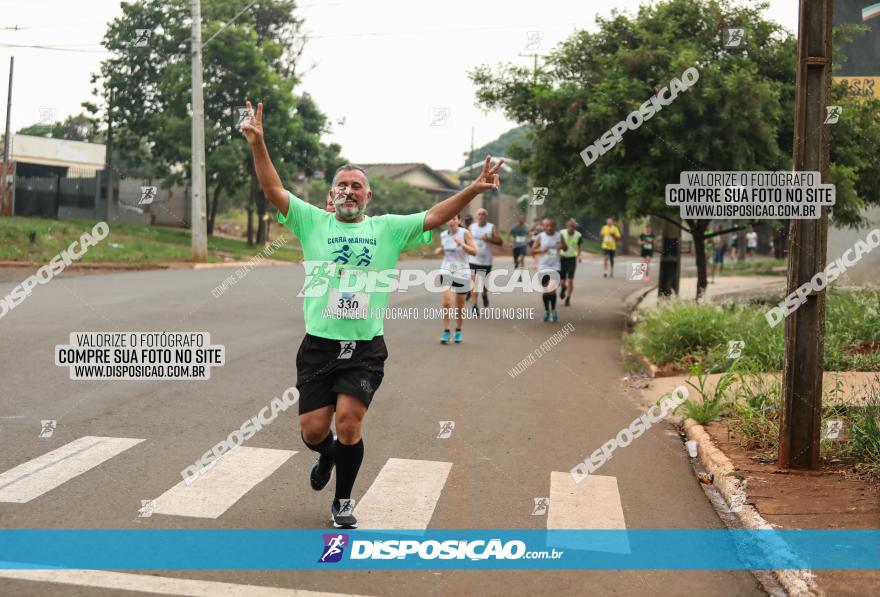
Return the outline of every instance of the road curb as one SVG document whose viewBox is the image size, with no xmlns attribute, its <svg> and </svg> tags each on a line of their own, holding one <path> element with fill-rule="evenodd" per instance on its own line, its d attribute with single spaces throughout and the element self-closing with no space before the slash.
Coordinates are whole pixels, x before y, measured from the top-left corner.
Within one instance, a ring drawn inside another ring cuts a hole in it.
<svg viewBox="0 0 880 597">
<path fill-rule="evenodd" d="M 252 267 L 295 264 L 295 262 L 266 259 L 260 262 L 242 261 L 218 262 L 214 263 L 188 262 L 172 262 L 148 264 L 114 263 L 101 262 L 97 263 L 72 263 L 64 269 L 73 270 L 144 271 L 163 269 L 201 269 L 234 268 L 246 266 Z M 48 264 L 0 260 L 0 267 L 39 268 Z"/>
<path fill-rule="evenodd" d="M 703 467 L 714 476 L 713 483 L 724 499 L 731 513 L 735 515 L 743 528 L 750 530 L 771 530 L 775 527 L 764 519 L 756 508 L 748 502 L 747 483 L 738 479 L 733 473 L 735 469 L 731 461 L 714 443 L 705 428 L 693 419 L 688 418 L 682 423 L 687 439 L 696 441 L 698 446 L 698 456 Z M 808 570 L 772 570 L 774 576 L 789 595 L 803 595 L 819 597 L 824 594 L 815 582 L 815 576 Z"/>
<path fill-rule="evenodd" d="M 75 262 L 65 267 L 65 270 L 128 270 L 132 271 L 143 270 L 167 269 L 174 265 L 169 263 L 146 264 L 116 263 L 107 263 L 103 262 L 93 263 L 83 263 Z M 5 260 L 0 260 L 0 267 L 39 268 L 49 264 L 46 263 L 36 263 Z"/>
<path fill-rule="evenodd" d="M 630 314 L 630 316 L 633 314 L 640 303 L 650 292 L 657 290 L 658 286 L 657 285 L 653 285 L 647 288 L 641 288 L 627 295 L 623 302 Z"/>
</svg>

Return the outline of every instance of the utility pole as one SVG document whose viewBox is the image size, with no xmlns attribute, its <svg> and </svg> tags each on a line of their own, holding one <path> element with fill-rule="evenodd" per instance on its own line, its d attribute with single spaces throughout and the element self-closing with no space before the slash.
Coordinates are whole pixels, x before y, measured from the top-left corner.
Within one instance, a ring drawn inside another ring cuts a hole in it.
<svg viewBox="0 0 880 597">
<path fill-rule="evenodd" d="M 519 53 L 519 56 L 524 57 L 533 57 L 533 73 L 532 82 L 533 88 L 537 86 L 537 64 L 539 56 L 542 58 L 548 55 L 538 53 L 536 46 L 536 51 L 532 53 Z M 530 224 L 537 215 L 538 207 L 531 204 L 531 200 L 528 201 L 526 209 L 526 221 Z M 537 120 L 537 111 L 532 116 L 532 124 L 534 127 Z"/>
<path fill-rule="evenodd" d="M 819 465 L 819 442 L 821 415 L 826 291 L 810 293 L 803 305 L 785 319 L 785 348 L 782 377 L 783 388 L 778 467 L 785 469 L 817 469 Z M 823 184 L 827 182 L 830 157 L 830 137 L 828 125 L 824 124 L 831 87 L 832 44 L 832 0 L 800 0 L 793 157 L 793 170 L 798 171 L 820 171 Z M 826 267 L 828 211 L 822 207 L 820 219 L 794 219 L 791 228 L 787 292 L 792 292 Z"/>
<path fill-rule="evenodd" d="M 113 127 L 112 112 L 115 102 L 115 87 L 111 86 L 110 93 L 110 98 L 107 113 L 107 141 L 106 146 L 104 175 L 106 187 L 105 197 L 106 201 L 106 221 L 110 221 L 113 214 L 112 205 L 112 186 L 114 179 L 114 168 L 112 159 L 113 143 Z"/>
<path fill-rule="evenodd" d="M 0 215 L 6 212 L 7 194 L 9 195 L 9 216 L 14 215 L 14 207 L 12 204 L 11 193 L 7 193 L 9 185 L 7 183 L 7 169 L 10 163 L 11 143 L 10 129 L 11 117 L 11 99 L 13 79 L 14 57 L 10 56 L 9 76 L 5 130 L 4 145 L 4 152 L 2 172 L 2 183 L 0 183 Z"/>
<path fill-rule="evenodd" d="M 205 261 L 207 257 L 206 204 L 204 128 L 204 111 L 202 69 L 202 50 L 200 0 L 192 0 L 192 105 L 191 174 L 191 227 L 192 257 L 193 261 Z"/>
</svg>

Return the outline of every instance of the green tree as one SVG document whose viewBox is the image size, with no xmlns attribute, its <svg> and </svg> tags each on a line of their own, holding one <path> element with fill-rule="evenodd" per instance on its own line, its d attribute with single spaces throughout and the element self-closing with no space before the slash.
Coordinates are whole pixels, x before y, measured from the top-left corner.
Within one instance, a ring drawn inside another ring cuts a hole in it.
<svg viewBox="0 0 880 597">
<path fill-rule="evenodd" d="M 308 94 L 295 95 L 297 61 L 303 49 L 302 20 L 294 16 L 295 4 L 292 0 L 262 0 L 233 20 L 242 4 L 232 0 L 206 0 L 202 1 L 203 69 L 205 116 L 206 180 L 209 202 L 209 234 L 213 228 L 220 192 L 250 183 L 249 201 L 255 202 L 261 220 L 267 209 L 267 203 L 257 185 L 248 145 L 237 129 L 238 111 L 246 99 L 263 102 L 267 142 L 281 176 L 291 180 L 301 173 L 310 176 L 338 159 L 339 145 L 322 145 L 321 136 L 327 129 L 327 120 Z M 153 173 L 170 185 L 190 176 L 191 108 L 189 104 L 191 72 L 190 53 L 190 0 L 148 0 L 140 3 L 122 3 L 123 15 L 111 22 L 103 43 L 113 54 L 92 78 L 97 85 L 96 94 L 106 99 L 113 127 L 113 145 L 123 161 L 132 164 L 152 164 Z M 135 44 L 139 28 L 150 31 L 144 46 Z"/>
<path fill-rule="evenodd" d="M 20 129 L 17 134 L 45 137 L 69 140 L 91 142 L 102 142 L 105 134 L 100 128 L 96 120 L 85 113 L 81 113 L 77 115 L 68 116 L 64 121 L 44 124 L 34 124 Z"/>
<path fill-rule="evenodd" d="M 578 31 L 554 49 L 534 78 L 531 69 L 509 65 L 494 69 L 482 65 L 470 74 L 478 89 L 478 101 L 488 108 L 501 108 L 511 120 L 533 124 L 530 149 L 518 165 L 533 180 L 545 181 L 560 208 L 573 211 L 586 201 L 593 215 L 637 218 L 653 215 L 685 228 L 693 234 L 698 273 L 698 298 L 707 284 L 704 243 L 708 220 L 679 221 L 677 210 L 664 205 L 665 184 L 677 183 L 682 170 L 790 170 L 793 130 L 796 39 L 790 32 L 761 16 L 767 5 L 743 6 L 724 0 L 671 0 L 641 7 L 635 17 L 614 13 L 610 19 L 597 18 L 598 32 Z M 838 184 L 836 205 L 830 212 L 835 223 L 855 223 L 861 205 L 880 202 L 879 188 L 859 184 L 862 177 L 876 182 L 876 145 L 869 145 L 879 132 L 876 110 L 867 103 L 848 107 L 859 116 L 833 131 L 835 145 L 830 181 Z M 691 66 L 699 70 L 699 81 L 636 130 L 627 130 L 621 141 L 587 168 L 579 153 Z M 721 41 L 723 28 L 744 27 L 748 44 L 743 49 L 725 50 Z"/>
</svg>

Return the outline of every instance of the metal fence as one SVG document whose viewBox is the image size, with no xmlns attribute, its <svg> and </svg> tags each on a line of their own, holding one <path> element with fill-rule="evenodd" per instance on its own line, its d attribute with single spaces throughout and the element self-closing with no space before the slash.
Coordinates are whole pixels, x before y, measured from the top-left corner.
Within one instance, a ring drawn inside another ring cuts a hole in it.
<svg viewBox="0 0 880 597">
<path fill-rule="evenodd" d="M 98 173 L 94 170 L 77 170 L 69 167 L 65 175 L 59 173 L 36 176 L 16 176 L 14 204 L 15 215 L 24 216 L 39 216 L 55 218 L 59 217 L 59 210 L 78 213 L 93 217 L 98 196 Z"/>
</svg>

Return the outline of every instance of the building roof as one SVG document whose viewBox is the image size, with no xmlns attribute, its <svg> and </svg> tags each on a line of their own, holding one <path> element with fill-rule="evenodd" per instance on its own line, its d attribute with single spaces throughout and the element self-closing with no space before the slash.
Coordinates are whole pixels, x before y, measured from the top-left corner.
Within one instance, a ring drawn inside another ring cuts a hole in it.
<svg viewBox="0 0 880 597">
<path fill-rule="evenodd" d="M 377 163 L 373 164 L 359 164 L 366 171 L 368 175 L 383 174 L 393 179 L 401 177 L 410 172 L 417 170 L 422 170 L 438 182 L 437 186 L 432 188 L 432 190 L 457 190 L 459 186 L 439 172 L 422 163 Z"/>
<path fill-rule="evenodd" d="M 459 169 L 458 170 L 459 175 L 471 174 L 475 171 L 482 171 L 485 162 L 485 158 L 474 162 Z M 511 163 L 515 164 L 516 160 L 502 156 L 492 156 L 492 163 L 495 164 L 498 160 L 502 159 L 506 162 L 501 166 L 500 173 L 509 173 L 513 171 L 513 169 L 510 165 Z"/>
<path fill-rule="evenodd" d="M 10 154 L 12 161 L 25 163 L 80 168 L 103 169 L 105 164 L 106 148 L 104 144 L 92 143 L 16 134 L 12 136 L 12 142 Z"/>
</svg>

